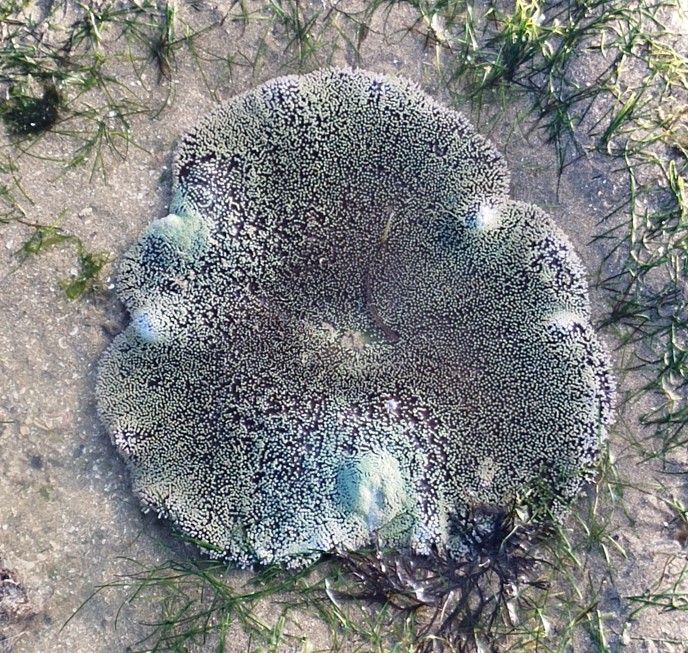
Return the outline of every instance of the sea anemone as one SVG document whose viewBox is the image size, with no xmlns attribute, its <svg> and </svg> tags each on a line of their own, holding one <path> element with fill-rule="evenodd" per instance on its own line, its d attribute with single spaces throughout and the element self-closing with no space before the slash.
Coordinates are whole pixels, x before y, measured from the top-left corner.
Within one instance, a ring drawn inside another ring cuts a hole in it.
<svg viewBox="0 0 688 653">
<path fill-rule="evenodd" d="M 504 528 L 504 516 L 516 507 L 532 521 L 562 513 L 594 471 L 611 412 L 612 390 L 607 356 L 591 327 L 585 272 L 568 239 L 540 209 L 508 199 L 509 175 L 501 155 L 456 112 L 444 108 L 408 82 L 358 70 L 328 70 L 273 80 L 222 105 L 182 138 L 175 160 L 170 214 L 148 226 L 120 263 L 118 289 L 132 322 L 101 357 L 97 392 L 99 414 L 130 471 L 136 495 L 214 555 L 242 565 L 278 563 L 297 568 L 329 552 L 352 553 L 371 546 L 461 562 L 476 555 Z"/>
</svg>

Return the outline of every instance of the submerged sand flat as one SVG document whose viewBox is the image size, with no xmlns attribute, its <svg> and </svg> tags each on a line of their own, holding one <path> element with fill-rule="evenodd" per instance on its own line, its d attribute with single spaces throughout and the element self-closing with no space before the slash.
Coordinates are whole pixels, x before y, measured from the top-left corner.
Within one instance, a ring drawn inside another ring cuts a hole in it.
<svg viewBox="0 0 688 653">
<path fill-rule="evenodd" d="M 62 48 L 69 33 L 84 35 L 74 46 L 68 64 L 103 62 L 98 76 L 77 68 L 57 85 L 64 98 L 56 126 L 40 136 L 2 135 L 0 161 L 7 224 L 0 224 L 0 570 L 0 642 L 0 653 L 146 651 L 139 641 L 151 631 L 145 624 L 159 618 L 155 600 L 122 605 L 133 585 L 100 592 L 65 625 L 96 589 L 140 568 L 197 554 L 172 538 L 168 524 L 140 511 L 120 459 L 97 418 L 94 394 L 97 359 L 127 319 L 113 292 L 115 262 L 151 220 L 167 215 L 172 154 L 178 138 L 219 102 L 274 77 L 329 66 L 356 66 L 409 79 L 443 104 L 461 111 L 503 153 L 511 171 L 511 197 L 543 207 L 569 236 L 590 274 L 594 324 L 604 323 L 614 305 L 613 283 L 596 283 L 622 272 L 627 257 L 627 207 L 606 217 L 629 197 L 628 178 L 618 159 L 593 149 L 595 125 L 607 115 L 604 103 L 593 106 L 579 125 L 579 152 L 559 174 L 560 151 L 536 125 L 532 101 L 507 85 L 470 103 L 454 67 L 466 37 L 464 5 L 433 14 L 431 3 L 382 5 L 350 2 L 279 3 L 209 2 L 194 3 L 101 3 L 94 15 L 75 5 L 34 3 L 2 21 L 3 43 L 21 20 L 37 26 L 23 38 L 35 59 Z M 688 645 L 685 528 L 679 507 L 687 503 L 685 446 L 652 458 L 651 429 L 639 425 L 639 418 L 668 398 L 646 394 L 624 406 L 623 399 L 657 371 L 633 358 L 635 344 L 619 347 L 621 329 L 612 326 L 600 332 L 612 351 L 621 403 L 617 422 L 610 435 L 612 466 L 598 498 L 583 498 L 566 525 L 577 560 L 561 573 L 562 587 L 575 599 L 540 623 L 545 644 L 558 651 L 559 641 L 572 642 L 565 650 L 684 651 Z M 335 640 L 332 629 L 312 614 L 285 628 L 294 636 L 275 640 L 276 651 L 329 651 Z M 63 287 L 79 276 L 82 251 L 107 254 L 111 262 L 103 268 L 94 291 L 70 301 Z M 576 84 L 595 86 L 607 60 L 598 52 L 575 65 Z M 35 254 L 25 244 L 38 233 L 69 235 Z M 227 651 L 266 650 L 236 629 Z M 644 604 L 631 597 L 654 597 L 668 595 L 669 612 L 661 604 L 627 617 Z M 276 625 L 281 609 L 269 600 L 258 608 L 267 625 Z M 677 11 L 666 11 L 669 26 L 687 32 Z M 662 289 L 667 273 L 660 267 L 647 280 Z M 148 45 L 152 35 L 162 36 L 156 62 Z M 577 620 L 579 624 L 562 640 L 556 628 Z M 230 572 L 230 581 L 240 584 L 251 572 Z M 592 649 L 591 633 L 603 632 L 606 640 Z M 29 86 L 37 97 L 46 90 L 37 78 Z M 676 382 L 675 402 L 685 401 L 685 388 Z M 480 25 L 485 7 L 477 4 L 472 18 Z M 36 225 L 60 227 L 60 232 L 40 232 Z M 658 155 L 675 157 L 679 172 L 682 158 L 663 149 Z M 46 66 L 59 70 L 59 59 L 46 58 Z M 632 82 L 634 64 L 630 59 L 625 69 Z M 365 642 L 359 650 L 380 650 Z M 354 648 L 353 637 L 341 649 Z M 642 200 L 650 211 L 652 196 Z"/>
</svg>

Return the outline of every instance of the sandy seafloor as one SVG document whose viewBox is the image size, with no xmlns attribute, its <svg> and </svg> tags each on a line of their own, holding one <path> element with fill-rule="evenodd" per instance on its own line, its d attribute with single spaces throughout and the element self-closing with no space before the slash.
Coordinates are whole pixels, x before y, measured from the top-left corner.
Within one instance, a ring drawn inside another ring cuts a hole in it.
<svg viewBox="0 0 688 653">
<path fill-rule="evenodd" d="M 12 571 L 24 587 L 29 601 L 23 617 L 2 623 L 1 653 L 123 653 L 148 631 L 140 624 L 155 613 L 153 605 L 122 606 L 123 592 L 115 590 L 98 594 L 65 626 L 68 619 L 96 588 L 132 567 L 129 558 L 156 565 L 171 554 L 160 542 L 173 546 L 167 524 L 141 512 L 130 491 L 124 467 L 97 418 L 93 395 L 97 358 L 126 319 L 113 293 L 114 265 L 107 266 L 104 281 L 106 292 L 77 301 L 67 300 L 58 282 L 75 271 L 75 249 L 68 244 L 51 249 L 19 266 L 16 252 L 32 232 L 19 224 L 0 225 L 0 566 Z M 176 138 L 221 100 L 293 69 L 284 52 L 284 37 L 277 29 L 267 34 L 259 67 L 235 67 L 231 76 L 219 63 L 208 63 L 204 73 L 218 93 L 213 98 L 189 55 L 179 51 L 172 80 L 158 82 L 154 67 L 144 68 L 143 86 L 126 61 L 112 60 L 111 71 L 140 95 L 159 103 L 169 91 L 172 98 L 157 116 L 150 112 L 131 118 L 131 137 L 138 146 L 129 146 L 125 159 L 105 151 L 106 176 L 91 173 L 91 161 L 68 171 L 60 161 L 75 147 L 69 138 L 48 134 L 23 153 L 4 136 L 1 143 L 15 158 L 22 187 L 28 197 L 20 199 L 28 221 L 50 225 L 60 215 L 63 230 L 77 235 L 91 251 L 107 251 L 116 259 L 150 220 L 166 215 L 172 154 Z M 638 428 L 629 413 L 611 433 L 611 450 L 626 481 L 623 503 L 632 523 L 618 509 L 614 536 L 627 556 L 612 555 L 616 587 L 603 587 L 604 569 L 592 567 L 584 573 L 601 580 L 600 609 L 608 622 L 608 651 L 688 651 L 688 612 L 645 610 L 628 624 L 615 614 L 624 609 L 624 597 L 640 593 L 659 578 L 668 560 L 679 568 L 684 556 L 670 521 L 672 515 L 656 495 L 685 499 L 686 454 L 675 454 L 665 467 L 659 462 L 640 464 L 623 435 Z M 567 233 L 592 275 L 601 268 L 608 272 L 620 268 L 621 258 L 608 256 L 608 242 L 590 243 L 600 228 L 596 223 L 619 202 L 625 190 L 622 179 L 612 176 L 610 162 L 597 154 L 584 157 L 557 178 L 555 152 L 525 120 L 518 122 L 513 106 L 499 119 L 499 109 L 484 107 L 480 117 L 467 105 L 460 107 L 504 153 L 512 174 L 512 197 L 543 206 Z M 396 31 L 417 19 L 412 8 L 403 5 L 389 12 L 385 26 L 378 17 L 362 44 L 358 61 L 345 45 L 321 63 L 355 65 L 390 74 L 403 74 L 445 104 L 452 102 L 434 76 L 435 51 L 417 34 Z M 242 26 L 228 21 L 201 43 L 209 51 L 253 51 L 266 30 L 263 24 Z M 180 7 L 180 18 L 198 23 L 230 9 L 230 3 L 208 2 L 196 10 Z M 600 320 L 609 309 L 607 296 L 593 288 L 595 319 Z M 325 644 L 322 626 L 306 628 L 315 651 Z M 635 384 L 633 376 L 622 375 L 619 384 Z M 245 651 L 240 637 L 229 650 Z M 623 354 L 615 350 L 613 357 L 618 366 Z M 584 640 L 575 650 L 587 651 Z M 65 26 L 75 17 L 64 15 Z"/>
</svg>

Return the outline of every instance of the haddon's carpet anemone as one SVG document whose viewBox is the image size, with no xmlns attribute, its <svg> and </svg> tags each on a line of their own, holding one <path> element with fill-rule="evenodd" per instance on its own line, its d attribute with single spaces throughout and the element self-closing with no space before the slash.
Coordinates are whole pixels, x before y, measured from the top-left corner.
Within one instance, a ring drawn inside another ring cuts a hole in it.
<svg viewBox="0 0 688 653">
<path fill-rule="evenodd" d="M 538 208 L 508 199 L 508 173 L 501 155 L 458 114 L 441 106 L 408 82 L 362 71 L 328 70 L 276 79 L 229 101 L 204 119 L 181 140 L 176 157 L 170 214 L 148 226 L 120 263 L 118 294 L 131 315 L 131 323 L 102 356 L 97 390 L 99 414 L 128 465 L 137 496 L 217 555 L 242 565 L 277 562 L 297 567 L 331 551 L 355 551 L 372 544 L 457 560 L 470 555 L 491 531 L 502 508 L 518 504 L 536 516 L 562 510 L 593 472 L 611 411 L 611 383 L 606 354 L 592 329 L 584 271 L 566 236 Z"/>
</svg>

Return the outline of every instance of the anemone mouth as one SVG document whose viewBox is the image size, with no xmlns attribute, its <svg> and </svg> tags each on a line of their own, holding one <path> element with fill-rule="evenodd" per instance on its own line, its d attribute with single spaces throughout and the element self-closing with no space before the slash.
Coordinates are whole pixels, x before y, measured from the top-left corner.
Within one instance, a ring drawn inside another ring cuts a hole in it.
<svg viewBox="0 0 688 653">
<path fill-rule="evenodd" d="M 590 325 L 585 272 L 563 233 L 537 208 L 508 200 L 508 171 L 499 153 L 458 114 L 442 107 L 407 82 L 357 70 L 329 70 L 274 80 L 227 102 L 181 139 L 175 162 L 171 214 L 146 229 L 120 265 L 118 291 L 133 320 L 101 358 L 98 388 L 99 412 L 117 446 L 127 458 L 136 492 L 146 504 L 171 517 L 186 534 L 240 565 L 277 562 L 300 567 L 327 551 L 360 549 L 374 544 L 457 560 L 471 555 L 474 540 L 498 524 L 487 514 L 482 522 L 469 519 L 473 505 L 507 506 L 516 500 L 545 512 L 574 498 L 596 464 L 599 440 L 610 418 L 611 383 L 606 355 Z"/>
</svg>

